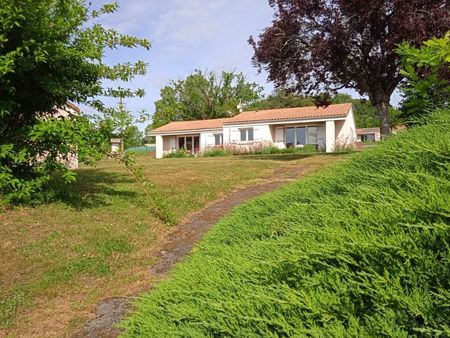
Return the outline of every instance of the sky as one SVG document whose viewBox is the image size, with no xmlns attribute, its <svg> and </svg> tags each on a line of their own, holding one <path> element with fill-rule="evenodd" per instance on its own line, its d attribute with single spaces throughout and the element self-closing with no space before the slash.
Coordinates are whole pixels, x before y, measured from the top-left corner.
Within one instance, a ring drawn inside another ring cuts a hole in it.
<svg viewBox="0 0 450 338">
<path fill-rule="evenodd" d="M 248 81 L 264 85 L 266 94 L 273 92 L 273 85 L 267 82 L 267 74 L 263 73 L 259 74 L 256 68 L 251 64 L 252 48 L 247 42 L 250 35 L 258 36 L 264 28 L 270 25 L 273 17 L 273 11 L 266 0 L 119 0 L 119 11 L 104 17 L 99 22 L 106 27 L 116 29 L 120 32 L 151 40 L 152 46 L 149 52 L 143 49 L 119 49 L 107 53 L 104 58 L 108 64 L 141 60 L 148 63 L 147 75 L 138 77 L 131 83 L 126 84 L 132 88 L 144 88 L 147 95 L 141 99 L 128 99 L 126 103 L 127 109 L 134 113 L 144 109 L 151 114 L 155 112 L 154 102 L 159 99 L 159 91 L 172 80 L 182 79 L 197 69 L 209 71 L 235 70 L 244 74 Z M 94 0 L 92 6 L 97 7 L 106 1 Z M 140 129 L 144 129 L 150 122 L 139 125 Z M 346 91 L 357 97 L 355 93 Z M 107 102 L 115 105 L 114 101 Z"/>
</svg>

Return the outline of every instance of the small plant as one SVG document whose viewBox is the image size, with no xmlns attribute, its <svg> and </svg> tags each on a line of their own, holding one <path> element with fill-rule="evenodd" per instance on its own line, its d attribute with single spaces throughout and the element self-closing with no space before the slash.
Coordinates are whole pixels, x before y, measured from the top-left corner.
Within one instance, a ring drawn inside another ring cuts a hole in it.
<svg viewBox="0 0 450 338">
<path fill-rule="evenodd" d="M 208 148 L 200 154 L 202 155 L 200 156 L 207 157 L 212 157 L 227 156 L 231 155 L 231 153 L 225 149 L 224 150 L 223 146 L 216 146 L 214 147 Z"/>
<path fill-rule="evenodd" d="M 189 152 L 184 149 L 178 149 L 164 154 L 164 158 L 179 158 L 190 157 L 194 156 Z"/>
</svg>

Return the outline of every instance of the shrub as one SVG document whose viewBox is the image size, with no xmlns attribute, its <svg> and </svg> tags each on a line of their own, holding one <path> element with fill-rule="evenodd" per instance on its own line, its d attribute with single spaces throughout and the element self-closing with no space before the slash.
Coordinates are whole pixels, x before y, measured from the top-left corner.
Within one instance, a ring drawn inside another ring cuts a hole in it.
<svg viewBox="0 0 450 338">
<path fill-rule="evenodd" d="M 224 145 L 224 150 L 228 153 L 235 155 L 257 155 L 280 154 L 305 153 L 310 153 L 317 152 L 316 145 L 306 145 L 302 147 L 280 148 L 270 142 L 254 142 L 256 143 L 244 144 L 228 144 Z"/>
<path fill-rule="evenodd" d="M 332 337 L 359 336 L 364 337 L 449 336 L 450 292 L 450 110 L 435 113 L 430 123 L 393 136 L 376 147 L 353 155 L 350 162 L 284 187 L 277 191 L 246 203 L 216 225 L 186 261 L 177 266 L 171 277 L 137 302 L 137 312 L 125 321 L 126 336 L 176 336 L 195 337 L 228 336 L 248 337 L 263 336 L 278 337 L 301 336 Z"/>
<path fill-rule="evenodd" d="M 178 149 L 164 154 L 163 158 L 176 158 L 191 157 L 194 155 L 184 149 Z"/>
<path fill-rule="evenodd" d="M 209 157 L 228 156 L 232 154 L 226 150 L 221 146 L 216 146 L 214 147 L 208 148 L 200 154 L 202 155 L 200 156 Z"/>
</svg>

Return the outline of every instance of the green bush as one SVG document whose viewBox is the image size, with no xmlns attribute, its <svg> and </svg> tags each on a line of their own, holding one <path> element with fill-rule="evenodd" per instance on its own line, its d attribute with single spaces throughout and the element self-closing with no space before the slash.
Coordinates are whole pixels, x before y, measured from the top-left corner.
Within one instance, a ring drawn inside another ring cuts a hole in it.
<svg viewBox="0 0 450 338">
<path fill-rule="evenodd" d="M 317 152 L 316 146 L 311 144 L 307 145 L 303 146 L 305 147 L 297 147 L 285 148 L 280 150 L 280 153 L 285 154 L 296 153 L 294 154 L 301 153 L 299 154 L 306 153 L 312 153 Z"/>
<path fill-rule="evenodd" d="M 312 153 L 317 152 L 316 145 L 305 145 L 304 147 L 280 148 L 271 143 L 255 143 L 253 144 L 227 144 L 222 147 L 216 147 L 210 148 L 204 151 L 201 155 L 205 157 L 230 156 L 228 155 L 259 155 L 282 154 L 295 154 Z"/>
<path fill-rule="evenodd" d="M 435 113 L 428 125 L 416 127 L 392 137 L 376 147 L 361 153 L 355 153 L 349 162 L 324 172 L 314 175 L 247 203 L 217 224 L 197 247 L 194 254 L 176 268 L 171 277 L 137 302 L 137 311 L 123 323 L 128 337 L 149 336 L 194 337 L 230 336 L 245 337 L 283 337 L 296 336 L 341 337 L 354 336 L 363 337 L 450 336 L 450 110 Z"/>
<path fill-rule="evenodd" d="M 214 157 L 223 156 L 227 156 L 231 155 L 231 153 L 221 147 L 213 147 L 208 149 L 207 149 L 201 153 L 201 156 L 206 157 Z"/>
<path fill-rule="evenodd" d="M 189 152 L 184 149 L 178 149 L 169 153 L 164 154 L 164 158 L 176 158 L 191 157 L 193 156 L 192 153 Z"/>
</svg>

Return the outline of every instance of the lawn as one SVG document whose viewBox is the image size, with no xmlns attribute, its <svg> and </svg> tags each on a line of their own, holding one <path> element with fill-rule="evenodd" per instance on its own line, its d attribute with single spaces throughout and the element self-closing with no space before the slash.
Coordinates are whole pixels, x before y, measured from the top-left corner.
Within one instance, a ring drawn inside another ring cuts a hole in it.
<svg viewBox="0 0 450 338">
<path fill-rule="evenodd" d="M 146 289 L 148 270 L 154 260 L 152 250 L 168 229 L 151 214 L 149 203 L 133 181 L 127 176 L 123 167 L 112 161 L 104 161 L 95 168 L 83 168 L 78 171 L 80 177 L 76 183 L 60 192 L 57 200 L 50 204 L 33 207 L 20 207 L 0 213 L 0 285 L 0 335 L 37 336 L 58 336 L 69 335 L 79 328 L 100 300 L 106 297 L 130 295 Z M 339 160 L 339 157 L 321 155 L 303 158 L 295 155 L 213 158 L 188 158 L 155 160 L 144 154 L 138 154 L 137 163 L 143 166 L 145 177 L 154 182 L 164 196 L 169 200 L 176 218 L 180 220 L 192 211 L 197 210 L 234 189 L 269 179 L 276 169 L 287 166 L 303 166 L 309 169 L 317 169 Z"/>
</svg>

